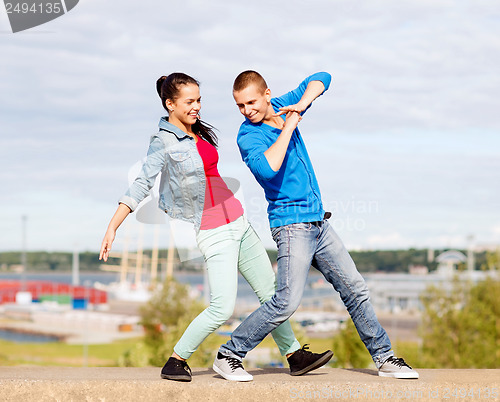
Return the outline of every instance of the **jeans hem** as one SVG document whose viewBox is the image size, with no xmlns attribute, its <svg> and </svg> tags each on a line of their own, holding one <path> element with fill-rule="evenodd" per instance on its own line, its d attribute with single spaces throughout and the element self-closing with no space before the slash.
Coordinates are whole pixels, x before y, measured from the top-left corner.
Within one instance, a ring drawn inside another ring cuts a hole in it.
<svg viewBox="0 0 500 402">
<path fill-rule="evenodd" d="M 177 344 L 176 346 L 174 346 L 173 350 L 177 355 L 186 360 L 190 358 L 192 354 L 193 353 L 189 353 L 185 354 L 181 352 L 178 352 L 176 349 Z"/>
<path fill-rule="evenodd" d="M 293 344 L 292 344 L 288 350 L 284 351 L 280 351 L 280 352 L 282 356 L 286 356 L 287 354 L 291 354 L 300 349 L 301 347 L 299 342 L 297 341 L 299 340 L 295 340 Z"/>
<path fill-rule="evenodd" d="M 237 355 L 233 352 L 229 350 L 224 348 L 221 346 L 218 351 L 218 352 L 227 357 L 230 357 L 235 358 L 241 362 L 242 362 L 242 357 L 241 357 Z"/>
<path fill-rule="evenodd" d="M 393 350 L 391 350 L 389 351 L 373 357 L 373 360 L 378 370 L 381 366 L 382 366 L 389 357 L 394 356 L 394 354 Z"/>
</svg>

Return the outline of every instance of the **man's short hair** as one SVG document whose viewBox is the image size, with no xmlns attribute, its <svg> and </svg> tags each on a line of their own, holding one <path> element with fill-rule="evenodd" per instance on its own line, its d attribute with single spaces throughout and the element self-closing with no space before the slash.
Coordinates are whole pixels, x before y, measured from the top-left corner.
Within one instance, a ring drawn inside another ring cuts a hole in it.
<svg viewBox="0 0 500 402">
<path fill-rule="evenodd" d="M 268 87 L 266 82 L 262 76 L 258 72 L 251 70 L 246 70 L 238 75 L 235 80 L 233 86 L 233 91 L 237 92 L 241 91 L 245 89 L 252 84 L 255 84 L 257 88 L 263 93 L 265 92 Z"/>
</svg>

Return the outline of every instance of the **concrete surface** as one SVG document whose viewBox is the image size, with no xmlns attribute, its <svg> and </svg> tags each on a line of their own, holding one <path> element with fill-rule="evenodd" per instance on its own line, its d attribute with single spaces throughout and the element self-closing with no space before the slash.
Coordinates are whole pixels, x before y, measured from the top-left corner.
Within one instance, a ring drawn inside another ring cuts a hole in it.
<svg viewBox="0 0 500 402">
<path fill-rule="evenodd" d="M 43 367 L 0 367 L 0 401 L 84 401 L 88 402 L 135 401 L 215 401 L 219 402 L 312 400 L 365 401 L 500 401 L 500 370 L 443 370 L 419 369 L 420 380 L 400 380 L 378 377 L 377 371 L 368 369 L 339 369 L 323 368 L 300 377 L 293 377 L 288 374 L 288 369 L 262 369 L 248 370 L 254 377 L 254 381 L 247 383 L 230 382 L 223 379 L 210 369 L 193 369 L 193 382 L 184 383 L 160 379 L 160 368 L 75 368 Z"/>
</svg>

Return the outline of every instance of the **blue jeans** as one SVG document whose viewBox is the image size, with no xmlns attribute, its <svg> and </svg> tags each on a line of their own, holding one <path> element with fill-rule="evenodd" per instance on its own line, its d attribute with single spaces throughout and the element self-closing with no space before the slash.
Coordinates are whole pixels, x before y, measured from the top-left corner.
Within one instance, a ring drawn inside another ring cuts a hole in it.
<svg viewBox="0 0 500 402">
<path fill-rule="evenodd" d="M 206 262 L 211 296 L 210 305 L 193 320 L 173 349 L 181 358 L 188 359 L 205 338 L 227 321 L 231 317 L 236 303 L 239 271 L 251 286 L 261 303 L 271 299 L 275 291 L 275 275 L 268 256 L 262 243 L 244 215 L 233 222 L 213 229 L 199 231 L 197 235 L 198 246 L 203 254 Z M 296 339 L 289 322 L 284 320 L 283 324 L 273 330 L 272 335 L 282 355 L 292 353 L 300 348 L 300 343 Z"/>
<path fill-rule="evenodd" d="M 238 326 L 227 343 L 221 346 L 219 351 L 223 354 L 241 359 L 264 339 L 266 335 L 292 315 L 299 306 L 306 284 L 308 272 L 311 265 L 318 269 L 339 293 L 361 337 L 377 367 L 381 366 L 384 361 L 393 354 L 389 337 L 378 321 L 369 298 L 369 292 L 366 284 L 342 242 L 326 220 L 318 223 L 298 223 L 272 228 L 272 235 L 278 247 L 277 289 L 273 297 L 263 304 Z"/>
</svg>

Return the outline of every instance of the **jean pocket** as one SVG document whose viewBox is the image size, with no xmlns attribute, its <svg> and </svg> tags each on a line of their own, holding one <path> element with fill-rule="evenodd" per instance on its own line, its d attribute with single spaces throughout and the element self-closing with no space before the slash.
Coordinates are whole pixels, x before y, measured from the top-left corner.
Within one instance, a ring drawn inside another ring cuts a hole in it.
<svg viewBox="0 0 500 402">
<path fill-rule="evenodd" d="M 275 228 L 271 228 L 271 234 L 274 241 L 278 244 L 279 238 L 280 232 L 281 234 L 282 227 L 273 227 Z"/>
<path fill-rule="evenodd" d="M 176 151 L 174 152 L 168 153 L 168 161 L 167 168 L 171 176 L 174 176 L 181 180 L 181 187 L 190 184 L 196 176 L 196 172 L 193 161 L 189 152 Z"/>
<path fill-rule="evenodd" d="M 299 223 L 296 223 L 288 225 L 287 226 L 287 230 L 293 231 L 296 230 L 312 231 L 316 227 L 312 224 L 308 222 L 303 222 Z"/>
<path fill-rule="evenodd" d="M 168 156 L 172 164 L 177 167 L 185 167 L 190 161 L 190 156 L 189 152 L 186 152 L 178 151 L 176 152 L 172 152 L 168 153 Z"/>
<path fill-rule="evenodd" d="M 189 158 L 189 153 L 187 152 L 173 152 L 168 154 L 170 158 L 177 162 L 181 162 Z"/>
</svg>

